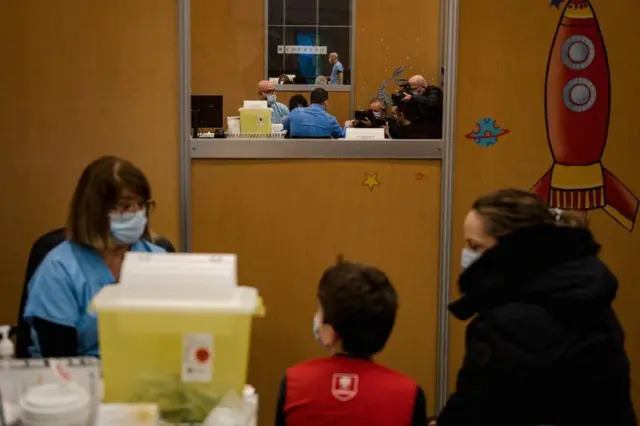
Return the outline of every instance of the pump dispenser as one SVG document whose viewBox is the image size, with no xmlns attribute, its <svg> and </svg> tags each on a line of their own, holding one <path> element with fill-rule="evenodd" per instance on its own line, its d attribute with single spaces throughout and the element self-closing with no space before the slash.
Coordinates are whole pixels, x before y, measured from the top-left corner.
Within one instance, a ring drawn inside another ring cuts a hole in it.
<svg viewBox="0 0 640 426">
<path fill-rule="evenodd" d="M 0 326 L 0 359 L 6 360 L 14 357 L 15 353 L 15 349 L 14 344 L 9 337 L 11 327 L 7 325 L 2 325 L 4 326 Z"/>
</svg>

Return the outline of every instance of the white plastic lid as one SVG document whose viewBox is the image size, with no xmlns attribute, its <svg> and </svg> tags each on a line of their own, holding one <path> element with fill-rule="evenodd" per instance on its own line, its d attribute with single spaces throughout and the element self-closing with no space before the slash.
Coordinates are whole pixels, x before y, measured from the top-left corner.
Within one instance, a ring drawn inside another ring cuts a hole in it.
<svg viewBox="0 0 640 426">
<path fill-rule="evenodd" d="M 132 285 L 143 284 L 151 282 L 156 283 L 167 283 L 184 285 L 225 286 L 237 287 L 237 256 L 233 254 L 198 254 L 176 253 L 156 253 L 128 252 L 125 257 L 122 268 L 120 280 L 120 284 Z"/>
<path fill-rule="evenodd" d="M 49 420 L 54 420 L 66 418 L 76 418 L 90 415 L 90 404 L 91 398 L 88 392 L 79 386 L 68 386 L 58 383 L 50 383 L 31 388 L 20 400 L 20 405 L 23 419 L 32 421 Z"/>
<path fill-rule="evenodd" d="M 251 287 L 224 287 L 193 285 L 181 285 L 179 281 L 173 284 L 163 283 L 149 283 L 130 286 L 122 284 L 118 285 L 106 286 L 100 290 L 93 300 L 93 305 L 97 311 L 130 310 L 188 312 L 228 313 L 237 314 L 254 314 L 259 306 L 258 290 Z"/>
<path fill-rule="evenodd" d="M 239 110 L 246 109 L 267 109 L 268 105 L 267 101 L 262 101 L 248 100 L 250 101 L 245 100 L 243 106 L 244 107 Z"/>
</svg>

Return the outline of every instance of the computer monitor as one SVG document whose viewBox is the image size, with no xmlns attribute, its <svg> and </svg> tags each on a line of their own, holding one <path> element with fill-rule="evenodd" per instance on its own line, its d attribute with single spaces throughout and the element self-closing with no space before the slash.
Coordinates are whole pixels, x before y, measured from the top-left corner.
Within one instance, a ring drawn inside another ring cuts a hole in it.
<svg viewBox="0 0 640 426">
<path fill-rule="evenodd" d="M 191 95 L 191 126 L 193 130 L 193 136 L 197 137 L 199 129 L 208 128 L 223 128 L 223 97 L 219 95 Z"/>
</svg>

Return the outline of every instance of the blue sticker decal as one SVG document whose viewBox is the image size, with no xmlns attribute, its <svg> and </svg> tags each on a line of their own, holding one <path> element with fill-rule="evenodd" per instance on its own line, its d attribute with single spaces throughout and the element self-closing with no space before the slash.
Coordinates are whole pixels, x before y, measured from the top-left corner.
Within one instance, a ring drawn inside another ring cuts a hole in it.
<svg viewBox="0 0 640 426">
<path fill-rule="evenodd" d="M 473 139 L 479 146 L 486 147 L 490 147 L 496 144 L 499 138 L 509 133 L 509 130 L 496 126 L 496 120 L 488 117 L 477 122 L 476 127 L 473 131 L 465 135 L 467 139 Z"/>
</svg>

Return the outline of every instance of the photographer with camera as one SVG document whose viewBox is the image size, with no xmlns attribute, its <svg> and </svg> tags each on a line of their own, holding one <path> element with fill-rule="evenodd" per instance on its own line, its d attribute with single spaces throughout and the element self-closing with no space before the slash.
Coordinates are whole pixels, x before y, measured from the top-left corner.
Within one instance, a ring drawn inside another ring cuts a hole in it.
<svg viewBox="0 0 640 426">
<path fill-rule="evenodd" d="M 415 75 L 409 79 L 407 83 L 392 95 L 392 99 L 397 108 L 397 124 L 392 133 L 395 137 L 403 139 L 440 139 L 442 135 L 443 97 L 443 91 L 438 86 L 429 86 L 423 76 Z"/>
<path fill-rule="evenodd" d="M 368 110 L 359 110 L 355 111 L 355 120 L 351 120 L 346 123 L 347 127 L 362 128 L 385 128 L 385 137 L 391 138 L 389 132 L 390 122 L 394 119 L 388 117 L 385 101 L 379 98 L 374 98 L 370 103 Z"/>
</svg>

